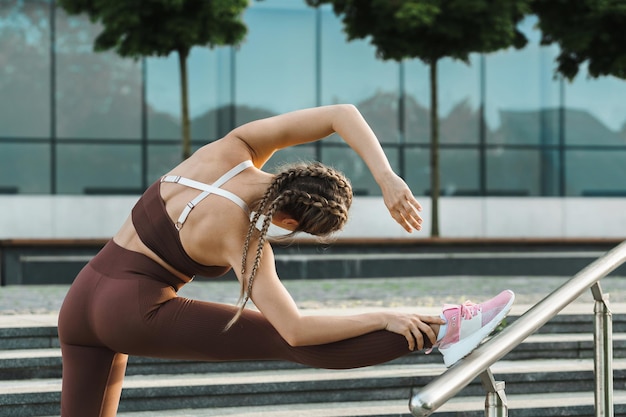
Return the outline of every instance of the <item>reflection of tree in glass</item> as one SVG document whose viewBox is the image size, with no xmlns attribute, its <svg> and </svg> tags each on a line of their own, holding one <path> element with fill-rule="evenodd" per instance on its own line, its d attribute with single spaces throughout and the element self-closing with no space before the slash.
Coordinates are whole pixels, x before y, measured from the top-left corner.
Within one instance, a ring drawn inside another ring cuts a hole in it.
<svg viewBox="0 0 626 417">
<path fill-rule="evenodd" d="M 54 10 L 55 26 L 54 40 L 55 64 L 51 63 L 51 11 L 49 2 L 43 1 L 0 3 L 0 96 L 4 97 L 0 104 L 0 136 L 47 137 L 51 135 L 51 109 L 50 94 L 55 93 L 56 117 L 56 136 L 78 138 L 121 138 L 138 137 L 140 133 L 140 92 L 141 80 L 138 65 L 130 60 L 122 60 L 111 54 L 98 55 L 92 52 L 93 37 L 99 29 L 85 18 L 68 17 L 61 9 Z M 56 73 L 53 93 L 51 78 Z"/>
<path fill-rule="evenodd" d="M 49 128 L 49 34 L 48 3 L 43 1 L 33 1 L 29 2 L 0 2 L 0 98 L 0 136 L 20 136 L 24 137 L 41 136 L 48 136 Z"/>
<path fill-rule="evenodd" d="M 91 23 L 86 16 L 69 16 L 60 8 L 56 13 L 56 38 L 57 88 L 56 92 L 57 106 L 57 133 L 59 137 L 92 138 L 139 138 L 141 133 L 141 78 L 140 65 L 133 60 L 121 59 L 111 52 L 103 53 L 93 53 L 93 39 L 101 30 L 101 26 Z"/>
<path fill-rule="evenodd" d="M 493 2 L 484 0 L 437 2 L 427 0 L 421 1 L 394 2 L 374 1 L 347 2 L 342 0 L 307 0 L 308 5 L 317 6 L 331 4 L 336 15 L 341 16 L 348 40 L 367 39 L 376 47 L 377 57 L 386 60 L 420 59 L 429 66 L 431 98 L 430 115 L 431 139 L 430 154 L 431 236 L 439 236 L 438 198 L 440 189 L 439 156 L 438 74 L 437 67 L 441 59 L 449 57 L 469 64 L 469 54 L 474 53 L 488 53 L 513 46 L 519 48 L 526 45 L 526 37 L 516 26 L 529 11 L 528 0 L 512 0 Z"/>
<path fill-rule="evenodd" d="M 87 2 L 80 0 L 58 0 L 59 4 L 71 14 L 87 14 L 91 20 L 102 24 L 101 31 L 94 39 L 94 50 L 101 52 L 112 50 L 121 56 L 137 59 L 148 56 L 167 56 L 175 52 L 179 58 L 181 98 L 182 156 L 186 158 L 191 155 L 187 71 L 187 59 L 191 50 L 195 46 L 236 45 L 244 38 L 247 28 L 242 20 L 242 14 L 249 4 L 244 0 L 223 0 L 184 2 L 146 2 L 139 0 L 123 0 L 100 2 Z"/>
</svg>

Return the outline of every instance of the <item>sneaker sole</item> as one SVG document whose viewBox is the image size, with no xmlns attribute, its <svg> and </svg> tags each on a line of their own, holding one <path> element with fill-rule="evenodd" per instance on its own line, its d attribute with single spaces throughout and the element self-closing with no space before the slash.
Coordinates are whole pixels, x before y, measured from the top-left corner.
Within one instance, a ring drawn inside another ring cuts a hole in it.
<svg viewBox="0 0 626 417">
<path fill-rule="evenodd" d="M 450 347 L 445 349 L 440 349 L 440 353 L 443 355 L 445 367 L 450 367 L 460 360 L 471 353 L 486 337 L 490 335 L 506 316 L 509 312 L 515 299 L 515 295 L 512 291 L 508 291 L 512 296 L 510 300 L 500 313 L 499 313 L 488 323 L 478 331 L 472 335 L 464 339 L 462 343 L 457 343 Z"/>
</svg>

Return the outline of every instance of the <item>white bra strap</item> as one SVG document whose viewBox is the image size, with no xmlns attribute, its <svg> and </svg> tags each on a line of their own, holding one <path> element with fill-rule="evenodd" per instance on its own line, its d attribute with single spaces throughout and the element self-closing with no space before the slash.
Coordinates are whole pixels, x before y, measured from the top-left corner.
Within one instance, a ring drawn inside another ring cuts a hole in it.
<svg viewBox="0 0 626 417">
<path fill-rule="evenodd" d="M 252 161 L 247 160 L 234 167 L 223 175 L 211 185 L 182 177 L 173 175 L 162 177 L 161 182 L 177 183 L 203 191 L 196 197 L 187 204 L 181 213 L 175 225 L 179 231 L 186 220 L 186 219 L 193 208 L 206 197 L 211 194 L 216 194 L 229 199 L 242 208 L 246 214 L 250 214 L 246 203 L 236 195 L 219 187 L 247 168 L 253 166 Z"/>
<path fill-rule="evenodd" d="M 225 183 L 234 177 L 241 172 L 248 168 L 253 166 L 252 160 L 246 160 L 237 165 L 224 174 L 218 179 L 212 185 L 216 187 L 221 187 Z"/>
</svg>

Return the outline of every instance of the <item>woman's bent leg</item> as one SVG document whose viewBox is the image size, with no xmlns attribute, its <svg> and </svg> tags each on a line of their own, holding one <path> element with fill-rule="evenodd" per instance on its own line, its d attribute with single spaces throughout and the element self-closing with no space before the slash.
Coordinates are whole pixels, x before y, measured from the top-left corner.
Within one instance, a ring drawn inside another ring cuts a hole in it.
<svg viewBox="0 0 626 417">
<path fill-rule="evenodd" d="M 63 374 L 61 408 L 61 417 L 114 417 L 117 413 L 127 361 L 127 355 L 114 352 L 105 348 L 78 346 L 62 344 L 63 360 Z"/>
</svg>

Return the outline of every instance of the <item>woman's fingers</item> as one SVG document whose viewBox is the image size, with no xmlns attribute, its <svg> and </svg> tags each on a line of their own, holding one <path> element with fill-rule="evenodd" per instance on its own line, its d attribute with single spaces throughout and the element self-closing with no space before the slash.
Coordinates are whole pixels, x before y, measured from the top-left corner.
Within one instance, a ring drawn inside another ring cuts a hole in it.
<svg viewBox="0 0 626 417">
<path fill-rule="evenodd" d="M 431 346 L 435 344 L 437 340 L 437 335 L 431 325 L 423 322 L 420 322 L 421 326 L 420 327 L 420 333 L 423 337 L 425 335 L 431 343 Z M 422 347 L 423 349 L 423 344 Z"/>
<path fill-rule="evenodd" d="M 422 219 L 418 212 L 422 208 L 416 200 L 413 202 L 409 201 L 405 204 L 403 208 L 404 212 L 403 216 L 409 225 L 416 230 L 421 230 Z"/>
<path fill-rule="evenodd" d="M 419 214 L 421 206 L 413 196 L 407 197 L 400 200 L 389 209 L 392 216 L 407 232 L 411 232 L 414 230 L 421 230 L 423 220 Z"/>
<path fill-rule="evenodd" d="M 405 183 L 402 190 L 397 192 L 387 203 L 387 207 L 394 220 L 408 232 L 410 233 L 414 230 L 422 230 L 422 218 L 419 213 L 422 209 L 421 205 L 413 195 L 406 185 Z"/>
<path fill-rule="evenodd" d="M 408 342 L 409 349 L 412 351 L 416 349 L 421 351 L 425 346 L 426 340 L 429 340 L 431 345 L 435 344 L 437 340 L 437 335 L 432 327 L 432 324 L 436 324 L 440 325 L 446 323 L 440 317 L 432 316 L 414 316 L 409 325 L 405 330 L 404 335 Z"/>
<path fill-rule="evenodd" d="M 410 189 L 404 180 L 400 177 L 394 174 L 386 179 L 386 180 L 381 186 L 385 203 L 392 217 L 409 233 L 415 230 L 420 230 L 422 221 L 419 213 L 422 209 L 421 205 L 413 195 Z"/>
<path fill-rule="evenodd" d="M 414 333 L 409 329 L 407 329 L 404 334 L 405 338 L 407 339 L 408 345 L 409 350 L 412 351 L 415 349 L 416 343 L 416 339 Z"/>
<path fill-rule="evenodd" d="M 387 322 L 386 329 L 393 332 L 403 335 L 406 339 L 408 344 L 408 348 L 412 351 L 416 349 L 422 350 L 426 344 L 426 340 L 430 341 L 431 346 L 435 344 L 437 339 L 437 335 L 432 325 L 440 326 L 446 322 L 440 316 L 425 316 L 414 314 L 392 314 L 390 320 Z"/>
</svg>

